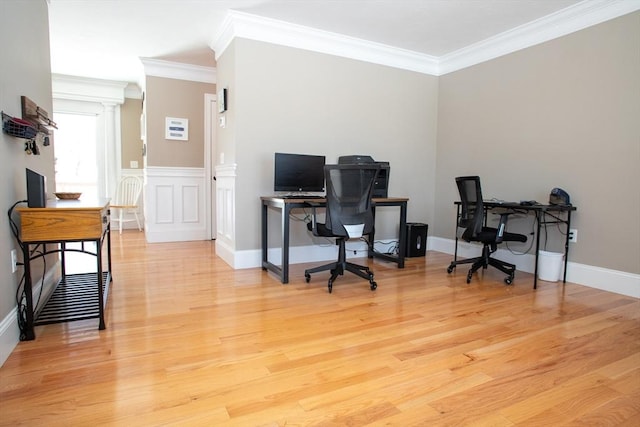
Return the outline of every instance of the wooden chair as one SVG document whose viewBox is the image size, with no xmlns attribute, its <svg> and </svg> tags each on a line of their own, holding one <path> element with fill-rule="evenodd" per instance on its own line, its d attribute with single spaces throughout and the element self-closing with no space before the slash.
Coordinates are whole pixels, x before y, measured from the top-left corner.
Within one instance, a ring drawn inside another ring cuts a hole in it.
<svg viewBox="0 0 640 427">
<path fill-rule="evenodd" d="M 138 202 L 142 189 L 142 180 L 136 176 L 123 176 L 119 183 L 114 201 L 110 205 L 112 216 L 111 221 L 119 223 L 119 233 L 122 234 L 122 223 L 136 220 L 139 232 L 142 230 L 138 214 L 139 206 Z M 133 214 L 134 218 L 126 218 L 124 214 Z"/>
</svg>

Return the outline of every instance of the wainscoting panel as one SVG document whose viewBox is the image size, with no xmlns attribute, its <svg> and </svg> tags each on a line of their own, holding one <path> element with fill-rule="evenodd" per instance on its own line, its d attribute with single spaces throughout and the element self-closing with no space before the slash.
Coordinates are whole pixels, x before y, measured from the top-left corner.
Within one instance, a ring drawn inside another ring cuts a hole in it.
<svg viewBox="0 0 640 427">
<path fill-rule="evenodd" d="M 207 240 L 207 229 L 205 208 L 205 173 L 203 168 L 146 167 L 145 172 L 145 230 L 147 242 L 162 242 L 200 240 Z"/>
<path fill-rule="evenodd" d="M 172 185 L 163 185 L 159 184 L 154 187 L 155 199 L 155 208 L 156 224 L 173 224 L 174 222 L 173 207 L 175 203 L 174 188 Z"/>
<path fill-rule="evenodd" d="M 182 202 L 181 206 L 183 210 L 182 214 L 183 222 L 188 223 L 198 223 L 201 219 L 200 212 L 201 214 L 200 201 L 198 196 L 200 191 L 205 188 L 194 185 L 182 185 Z"/>
</svg>

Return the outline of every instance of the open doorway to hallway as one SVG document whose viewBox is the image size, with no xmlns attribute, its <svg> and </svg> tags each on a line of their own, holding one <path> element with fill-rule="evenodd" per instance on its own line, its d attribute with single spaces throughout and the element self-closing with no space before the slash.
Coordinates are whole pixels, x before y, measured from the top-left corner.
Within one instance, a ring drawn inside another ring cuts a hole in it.
<svg viewBox="0 0 640 427">
<path fill-rule="evenodd" d="M 82 192 L 82 199 L 93 199 L 98 197 L 98 166 L 96 161 L 97 129 L 97 116 L 92 114 L 58 113 L 54 113 L 54 119 L 58 126 L 55 137 L 54 147 L 55 159 L 55 179 L 57 192 Z"/>
</svg>

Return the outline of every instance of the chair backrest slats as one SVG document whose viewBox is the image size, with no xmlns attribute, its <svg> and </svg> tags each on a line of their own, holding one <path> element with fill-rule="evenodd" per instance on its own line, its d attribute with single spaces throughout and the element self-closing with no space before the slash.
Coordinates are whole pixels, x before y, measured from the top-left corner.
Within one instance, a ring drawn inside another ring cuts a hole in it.
<svg viewBox="0 0 640 427">
<path fill-rule="evenodd" d="M 456 178 L 456 182 L 460 196 L 462 208 L 461 217 L 459 221 L 458 226 L 465 229 L 462 238 L 468 241 L 473 237 L 477 236 L 482 230 L 484 222 L 484 208 L 480 180 L 480 176 L 464 176 Z"/>
<path fill-rule="evenodd" d="M 140 196 L 142 189 L 142 183 L 141 179 L 135 176 L 123 176 L 117 189 L 115 198 L 112 203 L 113 205 L 128 206 L 133 206 L 137 205 L 139 196 Z"/>
<path fill-rule="evenodd" d="M 362 225 L 362 234 L 369 234 L 373 229 L 374 224 L 371 197 L 375 180 L 377 176 L 380 166 L 376 164 L 340 164 L 336 165 L 325 165 L 327 212 L 325 225 L 334 235 L 348 237 L 348 233 L 345 225 Z"/>
</svg>

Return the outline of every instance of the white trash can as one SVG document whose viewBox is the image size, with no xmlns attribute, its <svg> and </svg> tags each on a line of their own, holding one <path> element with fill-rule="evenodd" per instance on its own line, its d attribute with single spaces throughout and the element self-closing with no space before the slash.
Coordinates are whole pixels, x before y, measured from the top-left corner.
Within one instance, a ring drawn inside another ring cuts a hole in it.
<svg viewBox="0 0 640 427">
<path fill-rule="evenodd" d="M 560 278 L 562 270 L 564 254 L 563 253 L 549 252 L 547 251 L 539 250 L 538 269 L 538 278 L 541 280 L 553 282 L 557 282 Z"/>
</svg>

